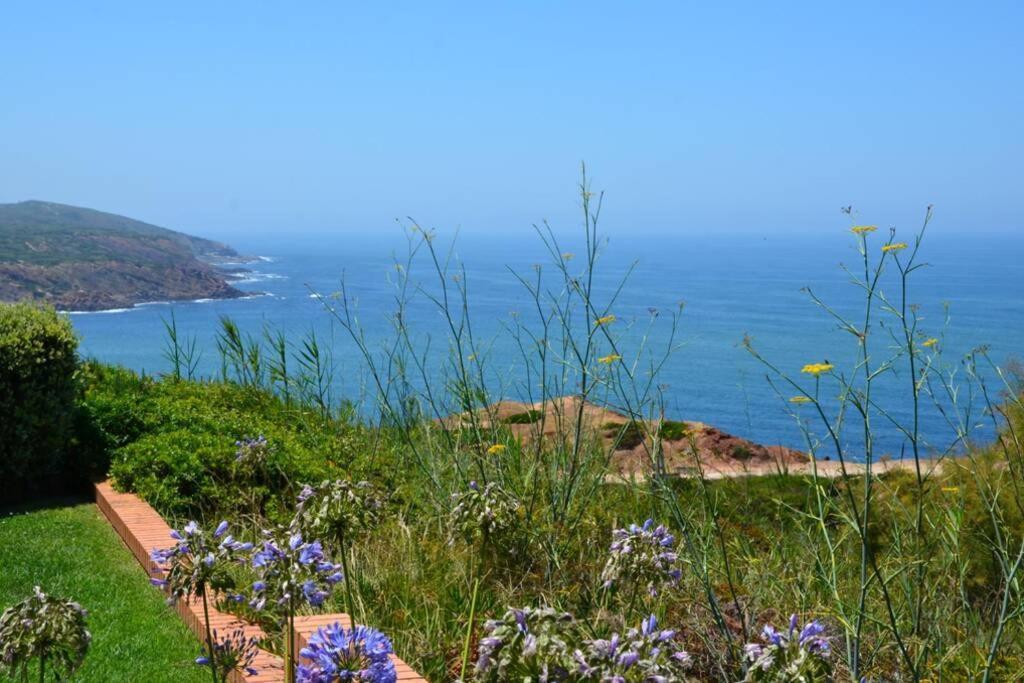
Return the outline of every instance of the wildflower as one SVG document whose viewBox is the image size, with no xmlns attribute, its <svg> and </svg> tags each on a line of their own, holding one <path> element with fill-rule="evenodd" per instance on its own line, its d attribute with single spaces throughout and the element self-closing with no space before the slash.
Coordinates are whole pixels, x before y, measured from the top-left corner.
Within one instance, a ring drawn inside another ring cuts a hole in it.
<svg viewBox="0 0 1024 683">
<path fill-rule="evenodd" d="M 28 598 L 4 610 L 0 618 L 0 671 L 11 673 L 11 680 L 27 680 L 30 661 L 35 658 L 43 659 L 58 673 L 61 680 L 70 678 L 83 662 L 92 638 L 86 627 L 87 612 L 78 603 L 47 595 L 37 586 Z"/>
<path fill-rule="evenodd" d="M 575 257 L 574 253 L 568 252 L 566 252 L 561 255 L 563 260 L 568 261 L 572 260 Z"/>
<path fill-rule="evenodd" d="M 249 675 L 256 675 L 260 672 L 252 666 L 257 653 L 259 640 L 255 637 L 247 636 L 244 629 L 239 628 L 224 636 L 219 636 L 216 630 L 213 630 L 213 659 L 209 655 L 209 651 L 195 660 L 196 664 L 203 666 L 214 666 L 218 676 L 218 680 L 228 680 L 230 675 L 236 671 L 243 672 Z"/>
<path fill-rule="evenodd" d="M 871 225 L 867 225 L 863 226 L 855 226 L 851 228 L 851 232 L 858 235 L 861 235 L 874 232 L 877 230 L 877 226 Z"/>
<path fill-rule="evenodd" d="M 692 666 L 692 659 L 686 651 L 673 646 L 676 630 L 658 630 L 655 615 L 642 620 L 641 627 L 630 629 L 625 638 L 614 632 L 609 639 L 598 639 L 585 641 L 586 652 L 576 649 L 574 656 L 580 673 L 588 680 L 611 681 L 658 681 L 683 680 L 685 672 Z"/>
<path fill-rule="evenodd" d="M 504 453 L 508 448 L 503 444 L 495 444 L 491 446 L 486 451 L 488 455 L 500 455 Z"/>
<path fill-rule="evenodd" d="M 661 589 L 677 584 L 681 577 L 678 554 L 674 551 L 675 537 L 662 524 L 653 529 L 653 520 L 649 519 L 641 526 L 633 524 L 626 528 L 616 529 L 612 531 L 613 540 L 610 547 L 610 555 L 602 572 L 602 579 L 607 589 L 616 583 L 631 583 L 644 586 L 651 596 L 656 596 Z"/>
<path fill-rule="evenodd" d="M 790 617 L 788 632 L 781 632 L 767 624 L 762 631 L 761 643 L 750 643 L 744 646 L 748 667 L 744 683 L 784 681 L 820 681 L 831 680 L 832 668 L 830 645 L 823 625 L 816 621 L 811 621 L 798 630 L 799 622 L 795 614 Z"/>
<path fill-rule="evenodd" d="M 789 399 L 790 403 L 798 404 L 802 404 L 811 403 L 812 399 L 806 396 L 802 395 L 797 395 L 799 396 L 794 396 Z"/>
<path fill-rule="evenodd" d="M 935 347 L 938 343 L 938 339 L 934 338 L 929 338 L 923 342 L 922 342 L 921 346 L 925 348 L 930 348 Z"/>
<path fill-rule="evenodd" d="M 834 369 L 834 365 L 827 363 L 815 363 L 804 365 L 800 372 L 810 374 L 816 377 L 824 373 L 829 372 Z"/>
<path fill-rule="evenodd" d="M 613 323 L 616 319 L 616 315 L 611 315 L 602 316 L 594 321 L 595 326 L 600 326 L 607 325 Z"/>
<path fill-rule="evenodd" d="M 369 683 L 394 683 L 398 677 L 395 668 L 389 656 L 393 651 L 390 640 L 382 633 L 372 628 L 360 625 L 346 629 L 337 622 L 325 628 L 321 627 L 309 638 L 308 645 L 299 652 L 310 663 L 298 665 L 296 672 L 296 683 L 331 683 L 335 681 L 361 681 Z"/>
<path fill-rule="evenodd" d="M 897 243 L 892 243 L 882 246 L 882 252 L 893 252 L 902 250 L 907 248 L 907 244 L 903 242 Z"/>
<path fill-rule="evenodd" d="M 617 354 L 611 354 L 598 358 L 598 363 L 609 365 L 617 361 L 621 360 L 621 355 Z"/>
<path fill-rule="evenodd" d="M 508 609 L 501 619 L 488 621 L 484 626 L 485 635 L 480 639 L 476 667 L 477 679 L 488 683 L 535 680 L 552 682 L 570 680 L 570 671 L 578 667 L 573 659 L 571 643 L 577 638 L 577 627 L 572 615 L 546 607 L 538 608 Z"/>
<path fill-rule="evenodd" d="M 942 487 L 941 492 L 954 494 L 959 492 L 960 488 L 957 486 L 949 486 L 947 487 Z"/>
</svg>

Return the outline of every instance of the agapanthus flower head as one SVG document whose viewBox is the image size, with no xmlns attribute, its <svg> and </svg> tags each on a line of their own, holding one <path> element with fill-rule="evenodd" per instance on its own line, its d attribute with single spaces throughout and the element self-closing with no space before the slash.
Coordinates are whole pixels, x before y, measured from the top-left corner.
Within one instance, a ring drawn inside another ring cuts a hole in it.
<svg viewBox="0 0 1024 683">
<path fill-rule="evenodd" d="M 350 543 L 372 531 L 380 522 L 388 501 L 387 495 L 381 490 L 365 481 L 340 480 L 326 480 L 315 486 L 305 486 L 299 495 L 292 526 L 304 534 L 338 540 L 342 543 Z"/>
<path fill-rule="evenodd" d="M 251 675 L 257 675 L 259 671 L 252 666 L 258 651 L 259 641 L 256 637 L 246 635 L 244 629 L 237 629 L 226 635 L 219 635 L 217 630 L 213 630 L 213 656 L 212 660 L 208 650 L 195 660 L 198 665 L 215 667 L 220 680 L 227 680 L 231 673 L 236 671 Z"/>
<path fill-rule="evenodd" d="M 571 680 L 571 673 L 576 667 L 573 657 L 573 644 L 578 638 L 578 630 L 572 615 L 546 607 L 536 608 L 509 608 L 500 619 L 488 621 L 484 626 L 485 634 L 479 641 L 476 666 L 477 680 L 493 683 L 515 680 L 544 680 L 553 682 Z"/>
<path fill-rule="evenodd" d="M 675 548 L 675 537 L 662 525 L 654 526 L 653 520 L 649 519 L 642 525 L 632 524 L 628 527 L 613 530 L 609 557 L 602 572 L 602 579 L 606 588 L 624 585 L 642 586 L 650 595 L 655 596 L 663 589 L 676 585 L 682 577 L 679 558 Z"/>
<path fill-rule="evenodd" d="M 299 653 L 306 661 L 299 664 L 296 670 L 296 683 L 334 683 L 340 681 L 364 681 L 368 683 L 394 683 L 398 677 L 390 655 L 393 651 L 390 641 L 384 634 L 372 628 L 358 625 L 349 629 L 336 622 L 325 628 L 319 628 L 310 638 L 306 647 Z"/>
<path fill-rule="evenodd" d="M 681 681 L 692 664 L 692 658 L 685 650 L 676 644 L 676 631 L 672 629 L 659 629 L 655 616 L 651 615 L 643 620 L 639 628 L 633 628 L 623 637 L 616 633 L 607 639 L 595 639 L 586 641 L 583 648 L 573 653 L 578 673 L 587 680 L 647 683 L 651 681 Z"/>
<path fill-rule="evenodd" d="M 158 566 L 150 583 L 168 590 L 170 603 L 180 598 L 201 594 L 208 589 L 223 591 L 234 587 L 234 580 L 227 567 L 232 563 L 246 561 L 242 554 L 252 549 L 252 544 L 237 541 L 229 533 L 229 524 L 223 520 L 211 531 L 205 531 L 196 521 L 189 521 L 181 531 L 171 530 L 170 537 L 177 542 L 168 548 L 153 549 L 150 554 L 151 560 Z"/>
<path fill-rule="evenodd" d="M 509 539 L 519 528 L 523 507 L 519 500 L 494 482 L 488 483 L 482 488 L 474 482 L 470 482 L 468 490 L 451 495 L 452 507 L 449 518 L 452 537 L 460 536 L 469 544 L 480 538 L 496 542 Z"/>
<path fill-rule="evenodd" d="M 270 452 L 270 446 L 268 441 L 262 434 L 254 438 L 246 438 L 236 441 L 236 452 L 235 463 L 244 464 L 253 466 L 262 465 L 265 463 Z"/>
<path fill-rule="evenodd" d="M 322 543 L 316 540 L 307 541 L 300 532 L 281 527 L 273 531 L 264 531 L 264 540 L 251 558 L 251 564 L 257 575 L 257 580 L 251 585 L 252 593 L 249 603 L 251 608 L 258 611 L 267 608 L 282 614 L 304 603 L 314 607 L 321 607 L 331 593 L 335 585 L 344 579 L 341 566 L 330 561 L 324 551 Z"/>
<path fill-rule="evenodd" d="M 798 616 L 793 614 L 785 631 L 780 631 L 768 624 L 762 630 L 761 643 L 752 643 L 745 645 L 744 650 L 748 669 L 744 681 L 750 683 L 772 681 L 822 681 L 831 680 L 832 666 L 830 647 L 825 628 L 821 623 L 815 620 L 800 626 Z"/>
<path fill-rule="evenodd" d="M 58 673 L 62 679 L 67 678 L 82 664 L 92 638 L 86 627 L 87 612 L 78 603 L 45 594 L 37 585 L 27 599 L 6 609 L 0 616 L 0 671 L 6 671 L 19 680 L 23 673 L 26 681 L 30 661 L 34 658 L 41 657 L 45 658 L 50 668 Z"/>
</svg>

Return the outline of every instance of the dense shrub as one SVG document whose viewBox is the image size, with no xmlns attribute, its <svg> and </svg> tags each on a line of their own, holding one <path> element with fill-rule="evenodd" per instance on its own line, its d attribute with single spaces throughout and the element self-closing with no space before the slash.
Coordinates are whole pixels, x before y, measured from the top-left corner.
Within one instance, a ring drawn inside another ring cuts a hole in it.
<svg viewBox="0 0 1024 683">
<path fill-rule="evenodd" d="M 53 309 L 24 304 L 0 304 L 0 481 L 5 482 L 0 498 L 23 498 L 62 480 L 65 474 L 74 412 L 77 339 L 67 318 L 59 315 Z"/>
<path fill-rule="evenodd" d="M 203 514 L 212 511 L 274 515 L 281 502 L 292 501 L 304 484 L 359 473 L 368 469 L 367 450 L 361 447 L 361 430 L 343 421 L 323 417 L 320 412 L 290 404 L 262 389 L 218 382 L 197 382 L 141 377 L 125 369 L 88 362 L 81 374 L 85 391 L 82 408 L 89 413 L 96 437 L 111 453 L 110 473 L 120 488 L 136 492 L 166 514 Z M 257 462 L 239 456 L 239 441 L 261 436 L 267 440 L 266 455 Z"/>
</svg>

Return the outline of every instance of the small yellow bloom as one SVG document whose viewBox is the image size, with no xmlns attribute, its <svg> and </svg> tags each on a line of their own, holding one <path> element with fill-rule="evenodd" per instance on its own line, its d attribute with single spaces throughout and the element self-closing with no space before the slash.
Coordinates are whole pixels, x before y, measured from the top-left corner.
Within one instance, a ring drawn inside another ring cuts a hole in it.
<svg viewBox="0 0 1024 683">
<path fill-rule="evenodd" d="M 561 255 L 561 256 L 564 261 L 569 261 L 573 259 L 575 254 L 570 252 L 566 252 Z"/>
<path fill-rule="evenodd" d="M 471 355 L 467 356 L 467 361 L 472 362 L 476 360 L 476 354 L 469 354 Z"/>
<path fill-rule="evenodd" d="M 800 372 L 810 374 L 816 377 L 824 373 L 831 371 L 834 367 L 831 363 L 816 363 L 805 365 Z"/>
<path fill-rule="evenodd" d="M 812 399 L 806 396 L 800 395 L 798 396 L 794 396 L 789 399 L 790 403 L 798 404 L 802 404 L 811 403 Z"/>
<path fill-rule="evenodd" d="M 920 344 L 922 347 L 929 348 L 936 346 L 938 344 L 938 340 L 935 338 L 930 338 Z"/>
<path fill-rule="evenodd" d="M 883 253 L 884 252 L 899 251 L 907 248 L 907 244 L 903 242 L 893 243 L 885 245 L 881 248 Z"/>
<path fill-rule="evenodd" d="M 943 487 L 942 490 L 945 493 L 958 493 L 959 491 L 959 487 L 957 486 L 953 486 L 949 487 Z"/>
<path fill-rule="evenodd" d="M 609 324 L 615 321 L 616 319 L 615 315 L 607 315 L 599 318 L 594 322 L 595 326 L 600 326 Z"/>
<path fill-rule="evenodd" d="M 618 354 L 610 354 L 605 356 L 598 358 L 598 362 L 603 364 L 610 365 L 616 361 L 621 360 L 621 356 Z"/>
<path fill-rule="evenodd" d="M 487 449 L 487 455 L 500 455 L 504 453 L 507 449 L 506 445 L 500 444 L 494 444 Z"/>
<path fill-rule="evenodd" d="M 871 225 L 865 226 L 855 226 L 851 228 L 851 232 L 855 234 L 861 235 L 873 232 L 877 230 L 877 226 Z"/>
</svg>

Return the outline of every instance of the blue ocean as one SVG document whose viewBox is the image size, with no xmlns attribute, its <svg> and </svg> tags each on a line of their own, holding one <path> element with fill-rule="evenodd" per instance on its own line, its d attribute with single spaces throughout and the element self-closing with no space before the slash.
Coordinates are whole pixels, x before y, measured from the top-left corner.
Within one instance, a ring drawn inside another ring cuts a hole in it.
<svg viewBox="0 0 1024 683">
<path fill-rule="evenodd" d="M 673 354 L 654 380 L 663 394 L 668 418 L 702 421 L 756 441 L 805 448 L 807 444 L 793 414 L 806 409 L 787 402 L 794 390 L 768 378 L 769 370 L 743 347 L 744 337 L 773 365 L 811 389 L 815 380 L 799 371 L 805 364 L 828 361 L 848 376 L 856 374 L 857 341 L 827 309 L 811 301 L 811 292 L 839 315 L 861 324 L 865 297 L 843 265 L 859 276 L 862 268 L 855 237 L 843 229 L 808 235 L 666 235 L 610 234 L 602 244 L 594 283 L 597 302 L 611 301 L 622 356 L 629 361 L 641 345 L 658 354 L 668 342 L 671 314 L 683 304 Z M 215 377 L 221 368 L 215 341 L 221 315 L 231 317 L 244 332 L 259 336 L 266 327 L 284 330 L 295 343 L 311 329 L 331 349 L 336 369 L 334 396 L 368 404 L 373 397 L 360 353 L 314 295 L 338 292 L 343 279 L 349 301 L 372 349 L 393 337 L 392 317 L 396 309 L 396 262 L 405 262 L 408 238 L 397 228 L 392 235 L 219 236 L 242 253 L 262 256 L 237 286 L 254 294 L 248 299 L 146 304 L 127 310 L 72 314 L 85 355 L 156 375 L 167 372 L 165 323 L 173 312 L 180 334 L 195 336 L 202 351 L 200 372 Z M 942 357 L 934 375 L 961 385 L 966 379 L 963 356 L 984 345 L 993 361 L 1004 366 L 1024 350 L 1024 239 L 1010 233 L 979 238 L 937 230 L 925 237 L 918 259 L 927 265 L 914 273 L 907 299 L 917 306 L 921 339 L 935 338 Z M 496 396 L 525 399 L 527 375 L 511 331 L 515 321 L 529 327 L 539 320 L 522 280 L 553 269 L 552 255 L 529 228 L 520 234 L 436 236 L 435 246 L 467 288 L 475 348 L 486 354 Z M 439 368 L 450 352 L 448 324 L 428 296 L 439 292 L 432 263 L 421 250 L 408 272 L 414 294 L 403 316 L 429 362 Z M 876 452 L 899 457 L 907 442 L 895 423 L 910 423 L 910 380 L 904 359 L 874 382 Z M 894 316 L 878 301 L 870 348 L 875 367 L 893 355 L 899 333 Z M 932 452 L 942 452 L 954 438 L 949 418 L 923 396 L 921 431 Z M 993 430 L 975 391 L 976 408 L 966 424 L 976 439 L 992 438 Z M 889 301 L 899 304 L 901 294 L 896 269 L 890 263 L 878 286 Z M 559 251 L 583 254 L 582 235 L 560 237 Z M 980 369 L 995 398 L 1001 390 L 995 371 Z M 873 260 L 886 237 L 881 230 L 868 238 Z M 821 386 L 823 399 L 833 400 L 840 389 L 826 379 Z M 973 400 L 965 385 L 956 399 L 964 407 Z M 950 396 L 933 387 L 949 405 Z"/>
</svg>

